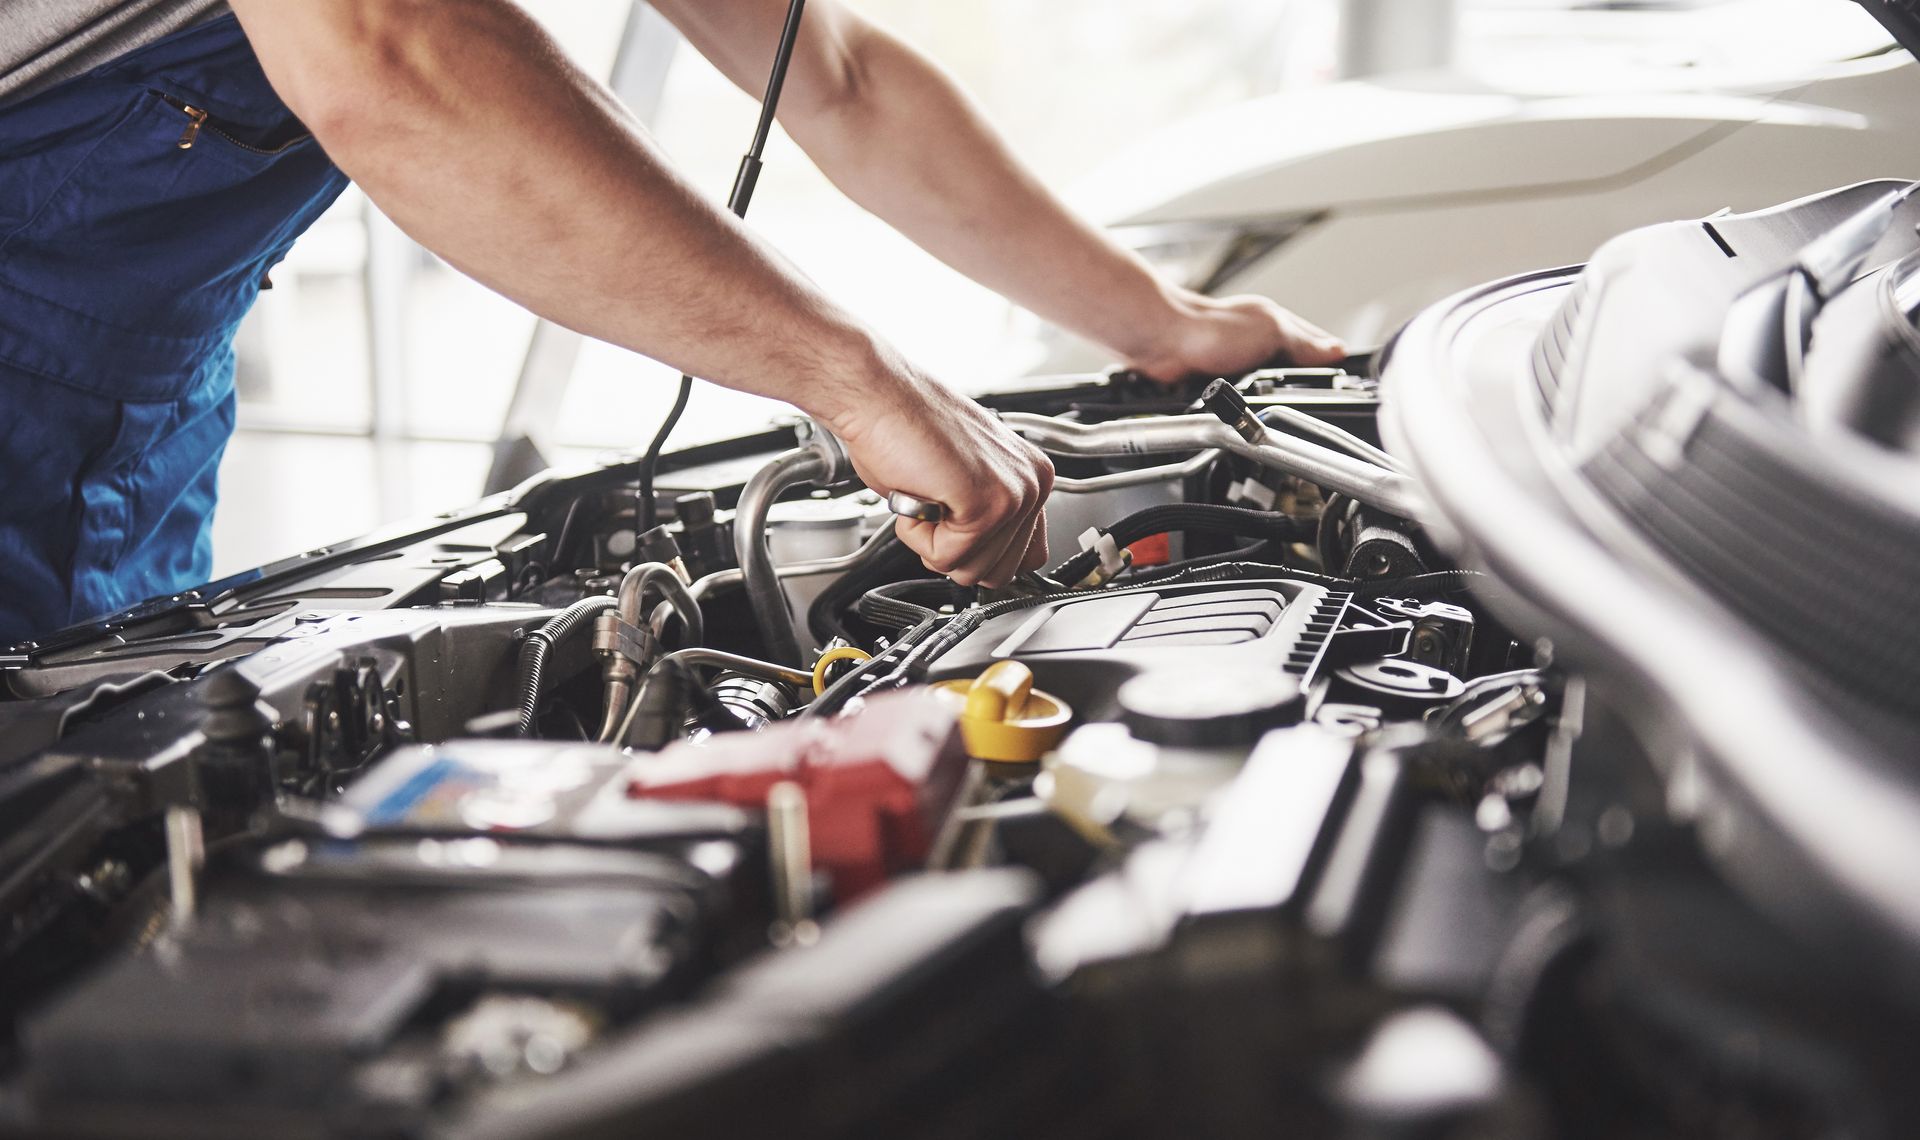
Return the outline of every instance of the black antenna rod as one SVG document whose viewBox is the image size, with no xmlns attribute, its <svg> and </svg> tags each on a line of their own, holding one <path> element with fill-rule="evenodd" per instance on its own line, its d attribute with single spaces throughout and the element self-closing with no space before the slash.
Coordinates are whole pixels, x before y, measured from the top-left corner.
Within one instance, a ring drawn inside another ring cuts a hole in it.
<svg viewBox="0 0 1920 1140">
<path fill-rule="evenodd" d="M 762 159 L 776 115 L 778 105 L 795 48 L 805 6 L 805 0 L 791 0 L 777 49 L 754 135 L 747 152 L 743 157 L 729 199 L 729 209 L 738 217 L 744 218 L 754 192 L 762 165 Z"/>
<path fill-rule="evenodd" d="M 762 160 L 796 44 L 806 0 L 790 0 L 753 138 L 740 164 L 727 206 L 735 216 L 744 219 L 763 165 Z M 639 533 L 643 534 L 658 525 L 658 512 L 654 489 L 659 458 L 669 437 L 683 415 L 691 395 L 693 378 L 683 373 L 675 402 L 640 462 Z"/>
</svg>

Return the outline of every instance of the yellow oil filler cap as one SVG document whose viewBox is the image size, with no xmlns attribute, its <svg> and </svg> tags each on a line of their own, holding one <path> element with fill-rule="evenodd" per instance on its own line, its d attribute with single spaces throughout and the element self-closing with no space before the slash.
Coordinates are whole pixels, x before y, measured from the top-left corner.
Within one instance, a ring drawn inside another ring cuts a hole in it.
<svg viewBox="0 0 1920 1140">
<path fill-rule="evenodd" d="M 1003 763 L 1036 763 L 1065 736 L 1073 711 L 1060 699 L 1033 688 L 1032 671 L 1021 662 L 1006 659 L 990 666 L 976 678 L 939 682 L 935 687 L 963 702 L 960 718 L 961 732 L 969 754 L 981 760 Z"/>
</svg>

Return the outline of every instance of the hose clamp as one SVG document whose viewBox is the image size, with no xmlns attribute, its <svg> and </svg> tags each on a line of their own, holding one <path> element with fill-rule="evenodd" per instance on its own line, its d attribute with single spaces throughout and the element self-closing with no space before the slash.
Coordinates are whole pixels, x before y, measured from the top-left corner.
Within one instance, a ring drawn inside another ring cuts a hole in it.
<svg viewBox="0 0 1920 1140">
<path fill-rule="evenodd" d="M 645 666 L 658 652 L 658 643 L 648 628 L 627 623 L 616 610 L 603 612 L 596 620 L 593 644 L 594 653 L 603 658 L 624 660 L 632 663 L 637 669 Z"/>
</svg>

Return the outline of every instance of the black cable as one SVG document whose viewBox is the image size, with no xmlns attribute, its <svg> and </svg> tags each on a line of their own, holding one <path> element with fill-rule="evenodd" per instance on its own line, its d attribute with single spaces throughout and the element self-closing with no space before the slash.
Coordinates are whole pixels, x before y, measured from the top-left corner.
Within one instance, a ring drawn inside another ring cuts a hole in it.
<svg viewBox="0 0 1920 1140">
<path fill-rule="evenodd" d="M 823 590 L 809 607 L 807 617 L 809 629 L 822 645 L 837 637 L 852 643 L 863 641 L 842 619 L 842 613 L 850 609 L 869 589 L 905 575 L 923 571 L 919 556 L 903 544 L 889 528 L 888 537 L 853 568 L 837 578 Z"/>
<path fill-rule="evenodd" d="M 1125 587 L 1153 583 L 1196 569 L 1228 563 L 1266 562 L 1272 559 L 1278 564 L 1285 552 L 1272 550 L 1273 542 L 1263 539 L 1253 543 L 1227 551 L 1185 559 L 1157 566 L 1132 568 L 1114 581 L 1113 585 Z"/>
<path fill-rule="evenodd" d="M 1395 579 L 1378 579 L 1355 582 L 1351 585 L 1358 598 L 1393 597 L 1414 600 L 1433 600 L 1446 595 L 1473 590 L 1490 584 L 1491 580 L 1484 572 L 1469 570 L 1448 570 L 1423 573 Z"/>
<path fill-rule="evenodd" d="M 738 218 L 744 219 L 762 167 L 762 160 L 796 44 L 806 0 L 790 0 L 753 138 L 736 174 L 736 179 L 729 196 L 728 207 Z M 640 463 L 640 496 L 637 532 L 643 534 L 659 524 L 654 489 L 659 460 L 668 439 L 683 415 L 691 396 L 693 378 L 683 372 L 675 402 L 650 444 Z"/>
<path fill-rule="evenodd" d="M 1337 556 L 1337 548 L 1352 500 L 1336 491 L 1326 496 L 1316 531 L 1315 545 L 1323 570 L 1330 572 L 1345 566 L 1346 558 Z"/>
<path fill-rule="evenodd" d="M 890 648 L 844 675 L 802 711 L 801 719 L 819 718 L 837 712 L 852 699 L 888 688 L 898 688 L 914 679 L 917 671 L 923 675 L 926 661 L 938 657 L 990 619 L 1004 614 L 1059 601 L 1060 595 L 1043 594 L 1030 597 L 1009 599 L 969 609 L 948 618 L 929 617 L 902 635 Z M 884 668 L 886 674 L 875 677 Z"/>
<path fill-rule="evenodd" d="M 1437 571 L 1397 578 L 1360 580 L 1340 577 L 1284 566 L 1259 563 L 1222 563 L 1156 580 L 1154 586 L 1203 582 L 1268 578 L 1293 580 L 1350 593 L 1360 599 L 1392 597 L 1414 600 L 1430 600 L 1487 586 L 1491 580 L 1484 572 L 1468 570 Z"/>
<path fill-rule="evenodd" d="M 537 722 L 539 707 L 545 693 L 547 658 L 560 644 L 584 630 L 590 630 L 599 614 L 616 605 L 616 598 L 595 595 L 575 603 L 528 635 L 520 648 L 516 663 L 515 689 L 518 709 L 516 735 L 522 738 L 531 737 Z"/>
<path fill-rule="evenodd" d="M 569 506 L 552 547 L 549 561 L 553 570 L 560 570 L 569 565 L 565 560 L 566 543 L 572 532 L 575 520 L 580 510 L 585 495 L 577 495 Z"/>
<path fill-rule="evenodd" d="M 1124 547 L 1157 534 L 1189 531 L 1261 538 L 1270 541 L 1296 541 L 1301 533 L 1300 525 L 1287 514 L 1216 505 L 1180 503 L 1160 505 L 1143 509 L 1115 523 L 1107 532 L 1118 546 Z M 1046 573 L 1049 578 L 1068 584 L 1080 582 L 1099 565 L 1100 555 L 1096 549 L 1078 552 Z"/>
<path fill-rule="evenodd" d="M 658 526 L 658 510 L 654 490 L 658 463 L 666 442 L 684 413 L 690 398 L 693 380 L 691 376 L 682 373 L 675 402 L 658 429 L 641 461 L 640 476 L 638 534 L 644 534 Z"/>
</svg>

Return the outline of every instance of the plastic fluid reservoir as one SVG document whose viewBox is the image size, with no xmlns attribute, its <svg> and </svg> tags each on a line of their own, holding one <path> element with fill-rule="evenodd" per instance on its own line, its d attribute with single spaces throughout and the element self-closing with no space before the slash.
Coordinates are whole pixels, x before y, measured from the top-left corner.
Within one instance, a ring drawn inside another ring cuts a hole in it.
<svg viewBox="0 0 1920 1140">
<path fill-rule="evenodd" d="M 1306 701 L 1298 683 L 1287 674 L 1189 668 L 1146 672 L 1127 681 L 1118 692 L 1121 721 L 1086 725 L 1074 731 L 1055 752 L 1035 790 L 1082 832 L 1105 839 L 1120 822 L 1165 831 L 1196 815 L 1209 797 L 1234 779 L 1252 748 L 1268 731 L 1301 722 Z"/>
</svg>

